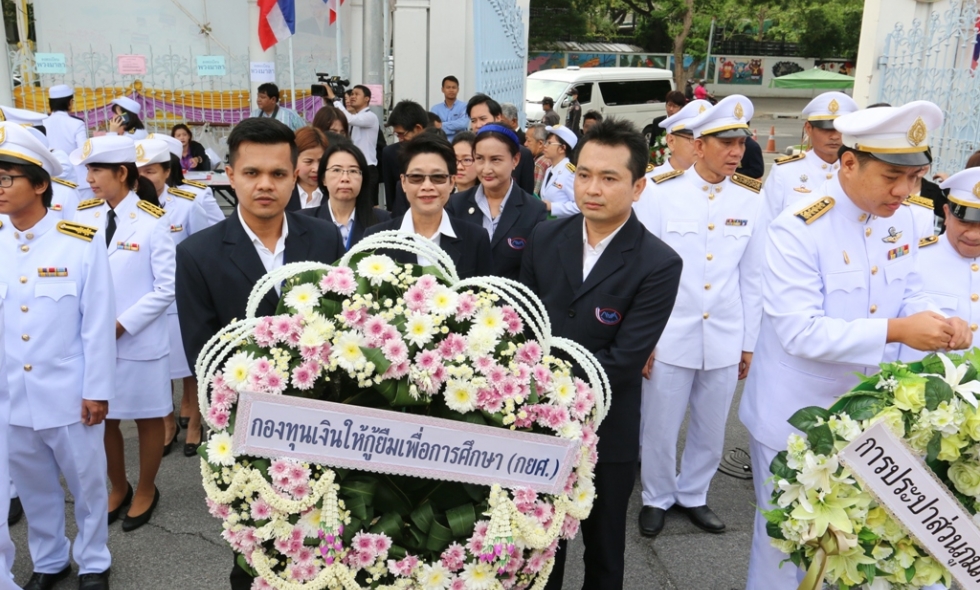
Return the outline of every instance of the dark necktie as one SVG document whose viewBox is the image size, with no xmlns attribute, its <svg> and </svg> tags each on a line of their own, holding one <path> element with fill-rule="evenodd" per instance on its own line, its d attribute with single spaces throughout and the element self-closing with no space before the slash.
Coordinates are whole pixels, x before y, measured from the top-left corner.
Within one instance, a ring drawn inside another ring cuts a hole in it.
<svg viewBox="0 0 980 590">
<path fill-rule="evenodd" d="M 112 238 L 116 229 L 116 214 L 114 210 L 110 209 L 107 215 L 106 238 L 106 245 L 107 247 L 111 244 Z"/>
<path fill-rule="evenodd" d="M 544 182 L 543 187 L 547 187 L 550 181 L 550 179 L 552 175 L 553 170 L 549 169 L 546 174 Z"/>
</svg>

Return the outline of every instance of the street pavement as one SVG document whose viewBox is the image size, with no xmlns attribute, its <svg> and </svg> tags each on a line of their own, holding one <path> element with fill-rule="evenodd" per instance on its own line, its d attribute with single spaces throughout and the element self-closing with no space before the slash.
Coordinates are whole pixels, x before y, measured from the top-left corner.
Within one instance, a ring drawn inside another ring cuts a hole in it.
<svg viewBox="0 0 980 590">
<path fill-rule="evenodd" d="M 185 433 L 181 433 L 173 453 L 164 459 L 156 481 L 162 498 L 150 523 L 134 532 L 122 533 L 119 522 L 111 525 L 109 545 L 113 558 L 111 583 L 114 590 L 220 590 L 228 588 L 227 578 L 232 564 L 231 552 L 220 536 L 222 523 L 208 514 L 200 481 L 200 459 L 184 457 L 181 451 Z M 708 534 L 695 527 L 684 515 L 669 511 L 665 530 L 654 540 L 640 536 L 636 520 L 641 506 L 638 477 L 628 511 L 625 589 L 632 590 L 732 590 L 744 588 L 752 533 L 754 498 L 751 480 L 741 480 L 717 473 L 707 501 L 727 526 L 725 534 Z M 751 126 L 758 129 L 760 145 L 765 149 L 770 126 L 775 125 L 777 152 L 799 142 L 802 120 L 770 117 L 774 115 L 799 113 L 808 100 L 794 99 L 763 99 L 756 102 L 756 117 Z M 13 570 L 18 584 L 25 584 L 32 570 L 27 545 L 27 522 L 23 520 L 9 530 L 18 552 Z M 748 449 L 748 433 L 736 417 L 741 383 L 732 402 L 726 435 L 725 451 L 735 448 Z M 582 586 L 582 545 L 580 536 L 570 545 L 564 590 L 579 590 Z M 123 422 L 129 479 L 134 484 L 138 478 L 137 437 L 134 422 Z M 69 494 L 66 512 L 69 539 L 75 536 L 73 504 Z M 56 585 L 57 590 L 75 589 L 75 576 Z M 767 169 L 779 154 L 765 154 Z M 680 436 L 678 456 L 679 460 L 687 425 Z"/>
</svg>

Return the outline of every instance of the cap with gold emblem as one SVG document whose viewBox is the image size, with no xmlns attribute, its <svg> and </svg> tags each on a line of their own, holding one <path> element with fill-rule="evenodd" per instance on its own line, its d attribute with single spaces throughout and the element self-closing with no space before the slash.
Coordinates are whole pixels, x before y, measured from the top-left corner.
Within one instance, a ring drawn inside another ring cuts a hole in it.
<svg viewBox="0 0 980 590">
<path fill-rule="evenodd" d="M 834 126 L 842 135 L 842 143 L 848 148 L 866 153 L 881 161 L 898 166 L 924 166 L 930 164 L 932 160 L 929 143 L 930 134 L 936 132 L 942 126 L 944 118 L 941 108 L 928 101 L 914 101 L 900 107 L 881 107 L 862 110 L 841 116 L 834 120 Z"/>
<path fill-rule="evenodd" d="M 969 168 L 953 175 L 940 184 L 941 188 L 949 191 L 948 198 L 948 205 L 953 216 L 963 221 L 970 222 L 980 222 L 980 168 Z"/>
<path fill-rule="evenodd" d="M 703 136 L 712 136 L 722 138 L 730 138 L 751 136 L 748 124 L 754 113 L 754 107 L 751 101 L 743 95 L 731 95 L 719 101 L 714 107 L 709 108 L 694 119 L 687 122 L 687 127 L 691 129 L 695 138 Z"/>
<path fill-rule="evenodd" d="M 833 91 L 820 94 L 808 103 L 802 112 L 806 121 L 813 127 L 830 130 L 834 129 L 833 121 L 839 117 L 859 110 L 858 106 L 851 97 L 841 92 Z"/>
<path fill-rule="evenodd" d="M 76 166 L 97 163 L 115 164 L 126 163 L 133 163 L 137 161 L 136 147 L 134 142 L 130 137 L 115 135 L 105 135 L 91 138 L 84 143 L 82 147 L 75 150 L 69 156 L 71 163 Z"/>
<path fill-rule="evenodd" d="M 547 133 L 555 135 L 560 138 L 573 149 L 577 146 L 578 138 L 574 131 L 567 127 L 559 125 L 554 126 L 546 126 L 545 129 Z"/>
<path fill-rule="evenodd" d="M 692 101 L 687 104 L 677 112 L 660 122 L 659 126 L 667 131 L 668 134 L 692 135 L 692 132 L 687 125 L 692 120 L 712 107 L 711 103 L 705 100 L 698 99 Z"/>
<path fill-rule="evenodd" d="M 167 143 L 170 153 L 171 153 L 179 158 L 183 155 L 183 144 L 177 139 L 169 135 L 157 133 L 152 133 L 147 136 L 147 139 L 151 139 L 163 141 Z"/>
<path fill-rule="evenodd" d="M 137 157 L 136 161 L 137 167 L 142 167 L 152 164 L 171 163 L 171 152 L 167 143 L 161 139 L 147 139 L 135 141 Z"/>
<path fill-rule="evenodd" d="M 47 116 L 33 111 L 12 107 L 0 105 L 0 121 L 4 121 L 29 126 L 42 125 Z"/>
<path fill-rule="evenodd" d="M 62 172 L 62 168 L 56 157 L 51 152 L 41 141 L 34 136 L 30 130 L 18 124 L 7 122 L 0 122 L 0 161 L 20 165 L 31 164 L 41 167 L 52 176 L 59 176 Z"/>
</svg>

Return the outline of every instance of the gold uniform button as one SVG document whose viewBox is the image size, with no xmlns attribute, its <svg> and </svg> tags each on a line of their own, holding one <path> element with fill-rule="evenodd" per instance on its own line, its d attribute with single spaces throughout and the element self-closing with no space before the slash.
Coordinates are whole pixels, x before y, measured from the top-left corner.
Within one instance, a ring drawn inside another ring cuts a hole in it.
<svg viewBox="0 0 980 590">
<path fill-rule="evenodd" d="M 970 325 L 971 332 L 972 331 L 976 332 L 978 328 L 978 324 L 974 323 Z"/>
<path fill-rule="evenodd" d="M 978 272 L 976 271 L 980 270 L 980 265 L 979 265 L 975 263 L 971 265 L 971 270 L 974 272 Z"/>
<path fill-rule="evenodd" d="M 708 224 L 708 229 L 710 230 L 714 230 L 715 226 L 715 224 L 711 223 Z"/>
<path fill-rule="evenodd" d="M 27 233 L 25 237 L 29 240 L 31 240 L 34 238 L 34 234 L 32 233 Z"/>
<path fill-rule="evenodd" d="M 29 246 L 26 245 L 22 245 L 19 249 L 23 252 L 28 252 L 29 250 Z"/>
<path fill-rule="evenodd" d="M 23 334 L 22 336 L 22 340 L 24 341 L 28 341 L 30 340 L 30 336 L 27 334 Z"/>
<path fill-rule="evenodd" d="M 714 260 L 713 259 L 713 255 L 709 253 L 706 257 L 708 261 Z"/>
<path fill-rule="evenodd" d="M 29 372 L 31 371 L 33 367 L 29 364 L 25 364 L 24 366 L 24 370 L 27 372 Z"/>
<path fill-rule="evenodd" d="M 874 275 L 876 275 L 878 271 L 878 267 L 877 266 L 873 266 L 871 270 L 871 274 Z"/>
<path fill-rule="evenodd" d="M 24 284 L 27 283 L 28 279 L 26 276 L 21 276 L 19 280 L 20 282 L 20 283 Z"/>
<path fill-rule="evenodd" d="M 704 314 L 703 312 L 703 319 L 707 320 L 709 317 L 709 313 L 705 312 Z"/>
<path fill-rule="evenodd" d="M 20 308 L 22 312 L 28 312 L 29 310 L 28 306 L 24 305 L 23 304 Z"/>
<path fill-rule="evenodd" d="M 869 227 L 870 228 L 866 228 L 865 233 L 866 237 L 870 237 L 872 233 L 872 229 Z"/>
<path fill-rule="evenodd" d="M 708 197 L 710 199 L 708 200 L 713 200 L 715 198 L 715 194 L 714 193 L 710 193 Z"/>
<path fill-rule="evenodd" d="M 710 290 L 711 286 L 710 282 L 709 284 L 705 284 L 704 290 Z"/>
<path fill-rule="evenodd" d="M 980 300 L 980 295 L 979 295 L 975 293 L 971 295 L 971 300 L 974 302 L 978 302 L 976 301 Z"/>
<path fill-rule="evenodd" d="M 877 306 L 876 305 L 872 305 L 870 308 L 870 313 L 874 314 L 877 310 Z"/>
</svg>

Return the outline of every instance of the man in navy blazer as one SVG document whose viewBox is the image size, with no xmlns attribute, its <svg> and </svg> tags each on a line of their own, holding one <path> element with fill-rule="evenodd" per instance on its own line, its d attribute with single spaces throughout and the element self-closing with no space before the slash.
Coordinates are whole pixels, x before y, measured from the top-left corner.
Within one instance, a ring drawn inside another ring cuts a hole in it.
<svg viewBox="0 0 980 590">
<path fill-rule="evenodd" d="M 524 252 L 520 280 L 538 294 L 548 310 L 554 336 L 566 337 L 586 347 L 598 358 L 610 381 L 612 394 L 609 412 L 599 429 L 598 463 L 595 473 L 596 499 L 590 516 L 581 525 L 585 550 L 585 590 L 620 590 L 623 586 L 626 520 L 627 507 L 634 483 L 639 450 L 641 373 L 670 316 L 679 285 L 682 259 L 668 246 L 648 232 L 632 212 L 632 204 L 639 199 L 646 182 L 644 174 L 649 155 L 644 137 L 628 122 L 611 119 L 597 124 L 580 140 L 574 198 L 582 214 L 540 224 L 533 231 Z M 562 542 L 546 590 L 558 590 L 562 585 L 566 550 Z"/>
</svg>

